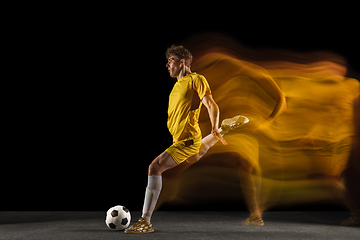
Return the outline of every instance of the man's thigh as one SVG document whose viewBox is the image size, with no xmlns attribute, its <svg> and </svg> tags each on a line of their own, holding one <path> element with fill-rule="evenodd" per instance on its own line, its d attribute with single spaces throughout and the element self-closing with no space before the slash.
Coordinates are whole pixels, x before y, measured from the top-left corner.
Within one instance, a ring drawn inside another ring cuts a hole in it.
<svg viewBox="0 0 360 240">
<path fill-rule="evenodd" d="M 165 151 L 164 152 L 154 159 L 149 168 L 149 175 L 159 175 L 165 171 L 167 170 L 175 167 L 178 166 L 178 165 L 172 157 Z"/>
<path fill-rule="evenodd" d="M 196 139 L 194 140 L 182 141 L 175 143 L 165 150 L 173 159 L 178 165 L 179 165 L 188 159 L 199 153 L 199 152 L 201 145 L 201 139 Z"/>
</svg>

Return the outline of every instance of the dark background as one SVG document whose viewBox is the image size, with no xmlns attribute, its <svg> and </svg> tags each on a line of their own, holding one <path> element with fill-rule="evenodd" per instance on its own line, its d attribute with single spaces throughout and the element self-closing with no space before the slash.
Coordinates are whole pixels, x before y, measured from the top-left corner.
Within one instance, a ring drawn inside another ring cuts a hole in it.
<svg viewBox="0 0 360 240">
<path fill-rule="evenodd" d="M 130 210 L 141 210 L 147 179 L 147 165 L 159 154 L 171 144 L 171 137 L 166 127 L 168 96 L 175 81 L 169 77 L 165 67 L 166 61 L 164 53 L 172 44 L 182 44 L 195 35 L 210 32 L 220 33 L 234 39 L 247 47 L 257 49 L 281 49 L 302 52 L 325 50 L 334 52 L 346 58 L 350 67 L 349 76 L 359 79 L 359 68 L 358 23 L 352 10 L 355 6 L 334 7 L 322 6 L 317 9 L 312 6 L 266 6 L 262 5 L 249 7 L 243 6 L 237 10 L 229 6 L 211 11 L 203 6 L 169 7 L 168 11 L 152 11 L 146 5 L 135 9 L 128 7 L 117 8 L 117 13 L 98 10 L 87 11 L 79 9 L 54 14 L 50 12 L 41 17 L 36 17 L 31 23 L 25 22 L 18 38 L 24 38 L 18 46 L 24 56 L 16 72 L 20 73 L 11 90 L 12 113 L 9 117 L 10 133 L 6 146 L 9 155 L 4 157 L 2 202 L 0 210 L 97 210 L 106 211 L 109 207 L 119 204 L 127 206 Z M 291 209 L 342 209 L 342 207 L 323 204 L 302 206 L 292 206 Z M 235 206 L 222 204 L 219 210 L 232 210 Z M 236 210 L 246 210 L 245 204 L 235 205 Z M 11 173 L 11 179 L 5 177 Z"/>
</svg>

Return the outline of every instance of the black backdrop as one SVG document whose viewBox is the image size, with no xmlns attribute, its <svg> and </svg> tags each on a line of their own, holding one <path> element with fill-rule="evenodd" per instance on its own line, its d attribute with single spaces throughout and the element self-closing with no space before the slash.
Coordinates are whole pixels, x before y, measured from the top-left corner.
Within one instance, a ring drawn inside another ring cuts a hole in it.
<svg viewBox="0 0 360 240">
<path fill-rule="evenodd" d="M 3 194 L 0 210 L 106 210 L 113 205 L 122 204 L 133 210 L 141 210 L 147 179 L 147 165 L 159 154 L 171 144 L 171 138 L 166 127 L 168 96 L 175 81 L 169 77 L 165 67 L 166 61 L 164 54 L 167 48 L 173 44 L 180 44 L 197 34 L 211 32 L 223 33 L 250 48 L 283 49 L 302 52 L 328 50 L 344 56 L 352 70 L 349 74 L 358 79 L 359 64 L 358 57 L 359 53 L 357 24 L 349 6 L 342 10 L 333 9 L 325 11 L 319 10 L 308 11 L 304 9 L 295 14 L 291 11 L 282 13 L 265 10 L 261 13 L 253 9 L 253 14 L 243 16 L 246 10 L 219 15 L 198 9 L 175 14 L 171 11 L 157 14 L 150 12 L 138 12 L 124 18 L 120 13 L 107 16 L 77 14 L 70 20 L 54 24 L 42 23 L 34 33 L 32 48 L 36 47 L 41 60 L 34 62 L 30 59 L 22 80 L 14 88 L 20 99 L 15 102 L 16 113 L 9 142 L 10 157 L 4 157 L 4 163 L 10 164 L 10 168 L 3 166 Z M 10 172 L 12 180 L 4 176 Z M 232 208 L 223 205 L 224 210 Z"/>
</svg>

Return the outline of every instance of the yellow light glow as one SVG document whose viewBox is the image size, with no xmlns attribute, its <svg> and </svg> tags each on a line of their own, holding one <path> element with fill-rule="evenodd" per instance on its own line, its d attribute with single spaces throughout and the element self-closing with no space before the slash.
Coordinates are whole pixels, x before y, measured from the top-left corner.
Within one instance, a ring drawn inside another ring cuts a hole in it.
<svg viewBox="0 0 360 240">
<path fill-rule="evenodd" d="M 242 47 L 233 41 L 225 38 L 218 38 L 215 42 L 208 41 L 199 46 L 200 41 L 194 40 L 189 47 L 193 51 L 194 59 L 191 69 L 205 76 L 209 83 L 215 100 L 219 106 L 222 120 L 240 114 L 248 117 L 251 121 L 239 129 L 226 135 L 227 146 L 218 143 L 197 163 L 190 165 L 186 163 L 164 174 L 164 187 L 157 207 L 166 202 L 174 202 L 184 204 L 194 202 L 210 202 L 217 199 L 235 201 L 241 197 L 240 191 L 251 209 L 251 196 L 258 194 L 258 204 L 262 211 L 276 206 L 298 204 L 324 200 L 339 202 L 345 188 L 340 180 L 340 175 L 345 168 L 350 154 L 352 138 L 354 131 L 352 101 L 359 96 L 359 81 L 346 77 L 346 67 L 341 57 L 328 53 L 302 53 L 281 52 L 270 61 L 269 52 L 263 51 L 265 58 L 261 58 L 261 51 L 250 50 Z M 270 125 L 264 125 L 266 119 L 272 111 L 276 103 L 256 81 L 241 73 L 240 69 L 251 63 L 263 67 L 275 82 L 286 97 L 288 109 Z M 200 117 L 200 126 L 204 137 L 211 132 L 211 127 L 207 111 L 203 107 Z M 208 185 L 208 190 L 199 188 Z"/>
</svg>

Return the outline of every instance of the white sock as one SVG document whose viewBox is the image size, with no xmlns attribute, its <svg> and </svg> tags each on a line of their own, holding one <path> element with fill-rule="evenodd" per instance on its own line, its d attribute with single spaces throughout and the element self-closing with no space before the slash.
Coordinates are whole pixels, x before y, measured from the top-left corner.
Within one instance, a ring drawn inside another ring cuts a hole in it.
<svg viewBox="0 0 360 240">
<path fill-rule="evenodd" d="M 162 188 L 162 176 L 148 176 L 148 185 L 146 189 L 144 203 L 142 213 L 142 217 L 146 220 L 150 222 L 150 220 L 156 204 Z"/>
<path fill-rule="evenodd" d="M 202 143 L 200 148 L 199 153 L 200 158 L 204 156 L 211 147 L 216 144 L 219 140 L 211 134 L 210 134 L 202 139 Z M 219 131 L 222 136 L 224 136 L 224 134 L 221 128 L 219 128 Z"/>
</svg>

